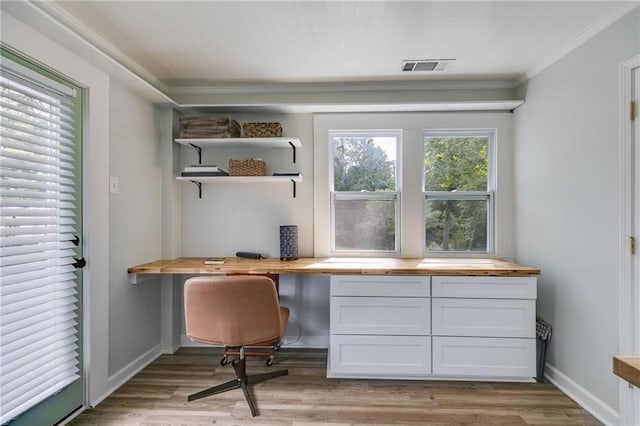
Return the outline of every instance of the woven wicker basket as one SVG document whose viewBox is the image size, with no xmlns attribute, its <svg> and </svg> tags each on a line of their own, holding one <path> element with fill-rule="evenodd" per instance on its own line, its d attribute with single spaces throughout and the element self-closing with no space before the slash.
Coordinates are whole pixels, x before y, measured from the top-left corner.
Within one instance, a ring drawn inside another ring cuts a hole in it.
<svg viewBox="0 0 640 426">
<path fill-rule="evenodd" d="M 258 137 L 278 137 L 282 136 L 282 127 L 280 123 L 276 122 L 249 122 L 241 124 L 243 129 L 245 137 L 251 138 Z"/>
<path fill-rule="evenodd" d="M 250 159 L 236 160 L 231 159 L 229 162 L 229 176 L 264 176 L 266 173 L 266 165 L 265 161 L 261 160 Z"/>
</svg>

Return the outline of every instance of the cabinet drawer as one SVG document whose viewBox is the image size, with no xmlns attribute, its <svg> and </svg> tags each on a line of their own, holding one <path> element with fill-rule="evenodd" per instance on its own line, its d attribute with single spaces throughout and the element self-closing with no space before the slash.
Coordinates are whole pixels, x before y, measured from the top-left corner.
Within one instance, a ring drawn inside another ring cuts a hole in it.
<svg viewBox="0 0 640 426">
<path fill-rule="evenodd" d="M 432 334 L 446 336 L 510 337 L 535 338 L 535 300 L 507 299 L 472 299 L 450 298 L 433 298 L 432 303 Z"/>
<path fill-rule="evenodd" d="M 373 275 L 332 275 L 330 280 L 331 284 L 331 296 L 376 296 L 399 297 L 428 297 L 430 294 L 430 276 L 395 276 Z"/>
<path fill-rule="evenodd" d="M 530 379 L 536 375 L 536 339 L 506 338 L 473 338 L 451 337 L 433 337 L 433 374 L 440 375 L 465 376 L 486 376 Z"/>
<path fill-rule="evenodd" d="M 512 299 L 536 299 L 537 289 L 536 283 L 537 281 L 536 277 L 498 277 L 444 276 L 434 276 L 432 279 L 432 293 L 433 297 L 499 298 Z"/>
<path fill-rule="evenodd" d="M 330 318 L 331 334 L 381 334 L 426 335 L 430 334 L 430 298 L 348 297 L 331 297 Z"/>
<path fill-rule="evenodd" d="M 330 367 L 333 375 L 348 374 L 359 374 L 382 375 L 396 374 L 401 375 L 420 375 L 431 374 L 431 355 L 430 338 L 426 336 L 372 336 L 350 335 L 332 335 L 330 341 Z"/>
</svg>

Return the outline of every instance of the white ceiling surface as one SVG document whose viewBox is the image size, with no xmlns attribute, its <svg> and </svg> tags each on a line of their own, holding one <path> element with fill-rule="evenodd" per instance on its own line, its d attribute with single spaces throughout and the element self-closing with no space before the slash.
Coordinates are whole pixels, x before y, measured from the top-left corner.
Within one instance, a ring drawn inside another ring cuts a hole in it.
<svg viewBox="0 0 640 426">
<path fill-rule="evenodd" d="M 263 93 L 314 93 L 342 93 L 346 91 L 409 91 L 459 89 L 510 89 L 543 69 L 640 4 L 640 0 L 620 1 L 383 1 L 273 1 L 91 0 L 23 1 L 1 0 L 0 6 L 17 18 L 33 22 L 41 31 L 85 57 L 97 59 L 110 72 L 129 80 L 145 82 L 146 91 L 155 90 L 161 101 L 215 95 L 220 103 L 178 102 L 184 105 L 217 105 L 221 107 L 292 107 L 291 111 L 322 111 L 496 109 L 512 109 L 522 102 L 500 97 L 507 103 L 492 102 L 464 103 L 465 99 L 449 102 L 391 101 L 381 105 L 373 105 L 385 96 L 348 105 L 330 99 L 323 107 L 323 98 L 311 96 L 301 103 L 285 100 L 271 104 L 273 97 L 250 95 Z M 445 72 L 401 72 L 402 61 L 409 59 L 451 59 L 456 59 Z M 229 93 L 238 99 L 229 101 Z"/>
<path fill-rule="evenodd" d="M 122 55 L 169 87 L 177 86 L 256 83 L 302 83 L 462 78 L 520 79 L 551 60 L 555 55 L 635 2 L 603 1 L 475 1 L 469 2 L 399 1 L 67 1 L 57 1 L 57 5 Z M 446 73 L 401 73 L 402 59 L 456 58 Z"/>
</svg>

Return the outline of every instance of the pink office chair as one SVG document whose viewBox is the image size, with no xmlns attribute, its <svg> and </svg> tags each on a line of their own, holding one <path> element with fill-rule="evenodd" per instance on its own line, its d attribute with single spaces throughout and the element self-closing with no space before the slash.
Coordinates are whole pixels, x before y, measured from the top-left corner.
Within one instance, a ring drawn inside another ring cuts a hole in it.
<svg viewBox="0 0 640 426">
<path fill-rule="evenodd" d="M 184 301 L 187 336 L 193 341 L 237 349 L 240 357 L 231 362 L 237 377 L 233 380 L 204 390 L 188 396 L 188 402 L 234 389 L 241 388 L 249 405 L 252 416 L 256 416 L 256 407 L 247 385 L 289 374 L 287 369 L 249 376 L 246 372 L 246 352 L 253 346 L 261 347 L 279 344 L 284 334 L 289 315 L 289 309 L 280 306 L 275 285 L 271 279 L 261 276 L 244 276 L 211 276 L 190 278 L 184 284 Z"/>
</svg>

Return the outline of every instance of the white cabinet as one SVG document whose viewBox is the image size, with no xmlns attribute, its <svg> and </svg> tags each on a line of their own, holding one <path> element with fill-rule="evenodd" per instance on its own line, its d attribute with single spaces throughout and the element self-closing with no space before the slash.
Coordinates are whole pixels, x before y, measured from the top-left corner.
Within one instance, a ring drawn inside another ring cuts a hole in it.
<svg viewBox="0 0 640 426">
<path fill-rule="evenodd" d="M 383 297 L 333 297 L 331 301 L 330 314 L 330 325 L 332 334 L 354 334 L 407 335 L 429 335 L 431 318 L 430 311 L 430 299 L 422 297 L 409 298 Z"/>
<path fill-rule="evenodd" d="M 348 335 L 332 334 L 330 340 L 329 363 L 328 377 L 362 377 L 385 378 L 411 376 L 416 377 L 427 375 L 431 370 L 431 344 L 429 336 L 375 335 Z"/>
<path fill-rule="evenodd" d="M 476 299 L 454 298 L 434 298 L 432 302 L 433 318 L 433 335 L 456 336 L 505 337 L 535 338 L 535 300 L 507 299 Z"/>
<path fill-rule="evenodd" d="M 432 281 L 432 343 L 433 351 L 432 364 L 433 374 L 457 377 L 504 380 L 533 381 L 536 371 L 536 341 L 535 337 L 536 277 L 509 277 L 433 276 Z"/>
<path fill-rule="evenodd" d="M 535 299 L 537 290 L 536 281 L 536 277 L 508 276 L 433 276 L 432 289 L 433 297 L 451 297 L 474 298 L 489 299 L 493 298 L 500 299 Z"/>
<path fill-rule="evenodd" d="M 382 297 L 386 296 L 393 297 L 429 297 L 430 293 L 430 277 L 426 276 L 366 275 L 344 275 L 340 276 L 333 276 L 331 280 L 331 296 L 367 296 Z"/>
<path fill-rule="evenodd" d="M 510 380 L 519 379 L 523 381 L 531 381 L 536 374 L 535 362 L 536 358 L 536 339 L 510 338 L 463 337 L 451 337 L 433 336 L 433 374 L 454 377 L 472 378 L 476 377 L 494 380 L 506 379 Z"/>
<path fill-rule="evenodd" d="M 331 280 L 330 323 L 330 341 L 327 377 L 398 378 L 412 379 L 532 381 L 536 373 L 535 307 L 536 301 L 536 277 L 442 276 L 405 276 L 333 275 Z"/>
<path fill-rule="evenodd" d="M 378 276 L 356 275 L 333 275 L 331 279 L 330 326 L 330 342 L 327 377 L 421 377 L 431 373 L 431 347 L 430 276 Z"/>
</svg>

